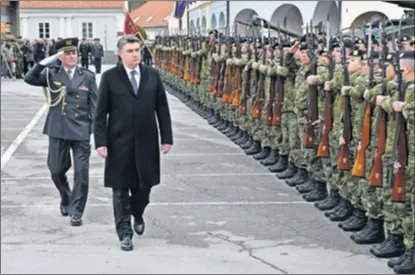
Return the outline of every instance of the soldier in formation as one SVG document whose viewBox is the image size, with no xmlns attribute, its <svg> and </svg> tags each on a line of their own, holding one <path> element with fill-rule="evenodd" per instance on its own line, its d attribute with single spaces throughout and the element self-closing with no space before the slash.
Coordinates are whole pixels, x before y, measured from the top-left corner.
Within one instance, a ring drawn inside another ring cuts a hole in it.
<svg viewBox="0 0 415 275">
<path fill-rule="evenodd" d="M 282 29 L 274 27 L 279 37 L 235 37 L 222 35 L 215 31 L 210 32 L 208 37 L 186 36 L 157 37 L 155 45 L 155 63 L 170 91 L 191 108 L 257 160 L 290 186 L 295 187 L 305 200 L 311 202 L 344 231 L 353 232 L 350 237 L 356 244 L 373 244 L 369 251 L 378 258 L 390 258 L 388 264 L 397 274 L 411 274 L 415 272 L 415 236 L 414 232 L 415 200 L 415 151 L 414 136 L 415 110 L 414 57 L 413 38 L 406 35 L 392 40 L 383 29 L 377 38 L 371 33 L 362 38 L 319 32 L 317 36 L 311 32 L 305 35 L 281 34 Z"/>
</svg>

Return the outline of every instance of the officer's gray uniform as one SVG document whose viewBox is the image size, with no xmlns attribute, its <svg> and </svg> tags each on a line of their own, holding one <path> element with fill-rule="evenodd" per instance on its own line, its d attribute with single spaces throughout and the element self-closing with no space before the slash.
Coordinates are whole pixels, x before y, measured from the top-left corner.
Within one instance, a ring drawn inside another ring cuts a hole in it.
<svg viewBox="0 0 415 275">
<path fill-rule="evenodd" d="M 45 92 L 51 95 L 51 103 L 44 126 L 43 133 L 49 136 L 48 165 L 51 175 L 53 181 L 60 193 L 61 197 L 61 212 L 63 207 L 67 207 L 67 211 L 69 215 L 81 218 L 85 208 L 88 194 L 89 177 L 90 137 L 93 127 L 93 119 L 95 115 L 97 100 L 97 85 L 94 73 L 84 68 L 78 67 L 74 68 L 72 74 L 72 79 L 63 67 L 47 67 L 37 64 L 25 77 L 25 82 L 31 85 L 45 87 Z M 65 174 L 71 166 L 70 149 L 72 149 L 74 162 L 74 183 L 73 190 L 71 191 Z"/>
</svg>

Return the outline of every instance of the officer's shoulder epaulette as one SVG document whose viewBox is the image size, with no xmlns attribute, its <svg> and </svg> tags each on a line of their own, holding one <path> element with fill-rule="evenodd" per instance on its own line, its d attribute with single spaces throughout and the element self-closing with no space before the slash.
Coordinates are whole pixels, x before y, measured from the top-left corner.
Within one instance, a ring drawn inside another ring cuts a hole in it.
<svg viewBox="0 0 415 275">
<path fill-rule="evenodd" d="M 96 74 L 94 72 L 84 67 L 79 67 L 80 70 L 84 73 Z"/>
</svg>

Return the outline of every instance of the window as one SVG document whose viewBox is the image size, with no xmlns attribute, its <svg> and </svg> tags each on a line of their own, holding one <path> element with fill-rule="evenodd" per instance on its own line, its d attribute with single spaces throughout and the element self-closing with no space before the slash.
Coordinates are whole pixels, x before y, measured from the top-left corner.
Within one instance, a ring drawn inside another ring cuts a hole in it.
<svg viewBox="0 0 415 275">
<path fill-rule="evenodd" d="M 154 17 L 155 16 L 151 16 L 147 19 L 146 20 L 145 22 L 147 22 L 151 21 Z"/>
<path fill-rule="evenodd" d="M 91 22 L 83 22 L 82 25 L 82 38 L 86 38 L 91 39 L 94 37 L 93 34 L 93 23 Z"/>
<path fill-rule="evenodd" d="M 142 17 L 143 16 L 138 16 L 134 21 L 134 22 L 138 22 Z"/>
<path fill-rule="evenodd" d="M 39 32 L 39 38 L 50 38 L 50 27 L 48 22 L 40 22 L 38 25 L 39 29 L 38 34 Z"/>
<path fill-rule="evenodd" d="M 170 15 L 166 17 L 162 20 L 165 22 L 166 22 L 170 19 Z"/>
</svg>

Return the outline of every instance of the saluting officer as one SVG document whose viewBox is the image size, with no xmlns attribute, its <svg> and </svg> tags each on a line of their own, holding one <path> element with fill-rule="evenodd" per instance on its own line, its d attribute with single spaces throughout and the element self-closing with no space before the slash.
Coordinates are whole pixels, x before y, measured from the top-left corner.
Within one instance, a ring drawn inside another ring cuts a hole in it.
<svg viewBox="0 0 415 275">
<path fill-rule="evenodd" d="M 63 216 L 70 216 L 72 226 L 78 226 L 82 224 L 82 218 L 87 200 L 89 181 L 89 162 L 91 147 L 91 138 L 97 101 L 97 85 L 94 73 L 84 68 L 77 66 L 78 58 L 77 48 L 78 44 L 78 38 L 68 38 L 57 42 L 56 46 L 58 53 L 42 60 L 25 76 L 25 82 L 34 86 L 44 87 L 46 100 L 49 105 L 49 109 L 45 123 L 43 133 L 49 136 L 48 158 L 47 163 L 53 181 L 61 196 L 60 211 Z M 74 185 L 71 191 L 66 175 L 71 165 L 70 149 L 72 149 L 74 164 Z M 57 59 L 61 60 L 62 66 L 47 66 L 54 63 Z"/>
</svg>

